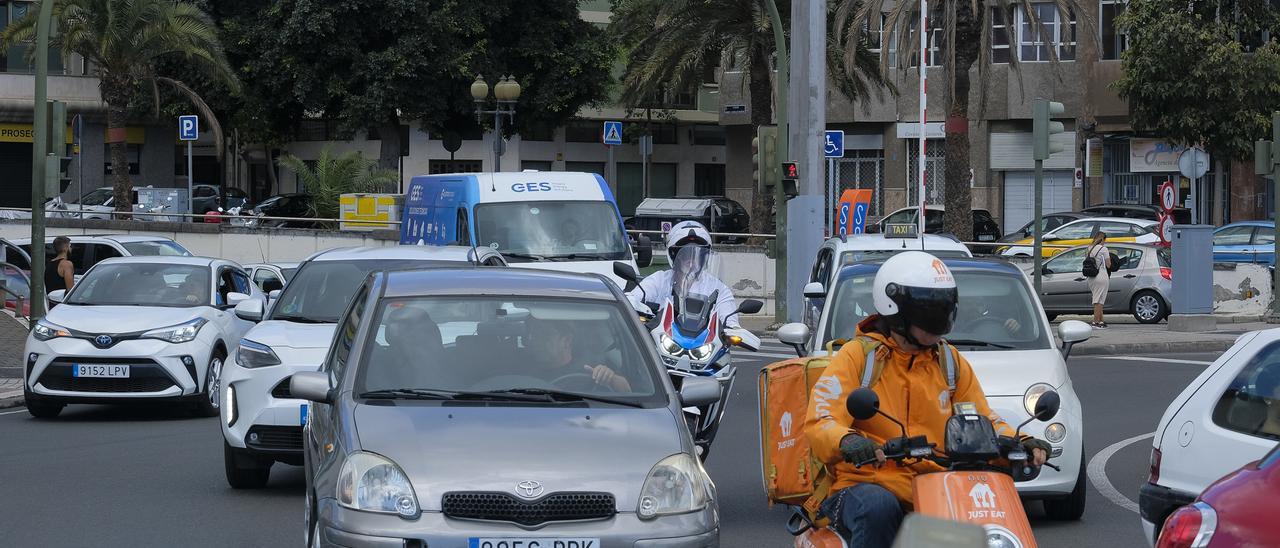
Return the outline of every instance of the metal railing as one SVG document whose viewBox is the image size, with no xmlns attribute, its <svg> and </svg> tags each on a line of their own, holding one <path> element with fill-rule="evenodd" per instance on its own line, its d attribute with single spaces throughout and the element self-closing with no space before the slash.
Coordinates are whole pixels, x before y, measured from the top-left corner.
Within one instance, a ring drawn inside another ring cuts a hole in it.
<svg viewBox="0 0 1280 548">
<path fill-rule="evenodd" d="M 15 298 L 16 304 L 14 311 L 15 316 L 25 320 L 30 324 L 30 318 L 28 314 L 24 313 L 24 305 L 27 298 L 11 290 L 4 284 L 0 284 L 0 293 L 10 295 Z M 5 301 L 9 301 L 6 297 Z"/>
<path fill-rule="evenodd" d="M 104 215 L 112 216 L 113 220 L 130 220 L 122 217 L 176 217 L 198 219 L 193 222 L 204 222 L 208 224 L 218 224 L 225 223 L 234 226 L 244 226 L 232 221 L 258 221 L 262 220 L 294 222 L 323 223 L 369 224 L 376 225 L 400 225 L 402 221 L 384 220 L 361 220 L 300 217 L 289 217 L 258 215 L 234 215 L 225 213 L 217 214 L 197 214 L 169 212 L 86 212 L 78 211 L 46 210 L 46 213 L 59 213 L 53 216 L 46 215 L 46 219 L 81 219 L 80 213 L 97 216 Z M 13 211 L 29 213 L 33 210 L 29 208 L 18 208 L 2 207 L 0 211 Z M 207 222 L 210 219 L 218 219 L 218 223 Z"/>
<path fill-rule="evenodd" d="M 775 238 L 776 234 L 738 233 L 709 232 L 712 237 L 754 238 L 764 238 L 768 239 Z M 648 234 L 665 235 L 667 231 L 657 230 L 626 229 L 627 234 Z"/>
</svg>

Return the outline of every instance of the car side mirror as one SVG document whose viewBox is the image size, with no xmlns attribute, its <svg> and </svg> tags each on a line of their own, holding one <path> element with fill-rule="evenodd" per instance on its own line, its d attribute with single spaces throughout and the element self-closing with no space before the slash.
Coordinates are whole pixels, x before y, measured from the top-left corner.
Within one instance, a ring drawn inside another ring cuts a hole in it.
<svg viewBox="0 0 1280 548">
<path fill-rule="evenodd" d="M 328 374 L 320 371 L 305 371 L 294 373 L 290 378 L 290 392 L 296 397 L 318 403 L 332 403 L 332 398 Z"/>
<path fill-rule="evenodd" d="M 227 307 L 230 308 L 234 308 L 240 304 L 249 300 L 251 296 L 247 294 L 236 292 L 229 292 L 226 297 Z"/>
<path fill-rule="evenodd" d="M 279 298 L 283 290 L 273 290 L 268 293 L 268 299 L 273 301 Z"/>
<path fill-rule="evenodd" d="M 613 267 L 613 273 L 626 282 L 626 286 L 623 292 L 629 292 L 635 288 L 639 283 L 639 277 L 635 270 L 629 264 L 622 262 L 614 262 Z"/>
<path fill-rule="evenodd" d="M 715 379 L 703 377 L 687 377 L 683 380 L 679 395 L 681 405 L 687 407 L 701 407 L 710 405 L 719 401 L 721 396 L 720 389 L 720 383 Z"/>
<path fill-rule="evenodd" d="M 803 297 L 816 299 L 821 298 L 825 298 L 826 292 L 824 285 L 820 282 L 809 282 L 803 287 Z"/>
<path fill-rule="evenodd" d="M 241 301 L 235 306 L 234 311 L 237 318 L 247 321 L 258 322 L 263 318 L 264 308 L 262 301 L 255 299 Z"/>
<path fill-rule="evenodd" d="M 1061 352 L 1064 358 L 1068 358 L 1073 345 L 1088 340 L 1092 334 L 1092 327 L 1082 321 L 1076 320 L 1068 320 L 1062 322 L 1059 326 L 1059 335 L 1062 342 Z"/>
<path fill-rule="evenodd" d="M 636 239 L 635 260 L 638 268 L 646 268 L 652 264 L 653 249 L 651 240 L 647 235 L 639 234 Z"/>
<path fill-rule="evenodd" d="M 860 421 L 869 419 L 875 416 L 879 410 L 880 402 L 877 394 L 870 388 L 863 387 L 855 390 L 846 400 L 846 409 L 853 418 Z"/>
<path fill-rule="evenodd" d="M 796 322 L 785 324 L 778 329 L 777 333 L 777 337 L 779 341 L 795 349 L 798 356 L 803 357 L 805 354 L 805 347 L 808 342 L 810 335 L 809 327 L 803 323 Z"/>
<path fill-rule="evenodd" d="M 59 289 L 51 292 L 47 295 L 48 300 L 59 304 L 63 302 L 65 298 L 67 291 L 63 289 Z"/>
<path fill-rule="evenodd" d="M 1049 390 L 1040 394 L 1034 407 L 1034 417 L 1042 422 L 1046 422 L 1055 417 L 1060 408 L 1061 400 L 1060 395 L 1055 391 Z"/>
</svg>

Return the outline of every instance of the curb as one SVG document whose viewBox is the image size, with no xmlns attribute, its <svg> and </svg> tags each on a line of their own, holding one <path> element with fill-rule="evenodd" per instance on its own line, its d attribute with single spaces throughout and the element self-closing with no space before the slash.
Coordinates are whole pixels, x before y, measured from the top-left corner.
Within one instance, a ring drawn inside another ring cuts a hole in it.
<svg viewBox="0 0 1280 548">
<path fill-rule="evenodd" d="M 0 398 L 0 409 L 5 409 L 15 407 L 21 407 L 25 406 L 25 401 L 24 396 L 20 395 L 15 396 Z"/>
<path fill-rule="evenodd" d="M 1071 356 L 1086 356 L 1109 355 L 1167 353 L 1220 352 L 1231 348 L 1235 342 L 1235 338 L 1218 340 L 1156 342 L 1099 344 L 1095 345 L 1083 344 L 1077 345 L 1072 348 Z"/>
</svg>

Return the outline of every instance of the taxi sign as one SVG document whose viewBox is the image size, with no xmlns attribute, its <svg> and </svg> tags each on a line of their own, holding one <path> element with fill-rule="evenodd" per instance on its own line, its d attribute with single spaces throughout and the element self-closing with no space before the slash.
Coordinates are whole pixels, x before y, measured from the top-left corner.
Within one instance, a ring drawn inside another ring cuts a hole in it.
<svg viewBox="0 0 1280 548">
<path fill-rule="evenodd" d="M 884 233 L 884 238 L 917 238 L 917 225 L 913 223 L 886 223 Z"/>
</svg>

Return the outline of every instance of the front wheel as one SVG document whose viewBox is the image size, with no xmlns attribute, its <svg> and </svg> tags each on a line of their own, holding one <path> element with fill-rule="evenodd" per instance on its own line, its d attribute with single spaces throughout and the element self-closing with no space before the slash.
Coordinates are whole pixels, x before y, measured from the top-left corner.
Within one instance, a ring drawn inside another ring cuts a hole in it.
<svg viewBox="0 0 1280 548">
<path fill-rule="evenodd" d="M 225 359 L 225 353 L 219 348 L 214 350 L 206 369 L 204 389 L 196 404 L 196 412 L 199 416 L 208 417 L 218 416 L 221 401 L 220 386 L 220 375 Z"/>
<path fill-rule="evenodd" d="M 1159 322 L 1165 318 L 1168 314 L 1168 310 L 1167 305 L 1157 292 L 1150 290 L 1142 290 L 1133 299 L 1131 306 L 1131 312 L 1136 319 L 1141 323 L 1146 324 L 1154 324 Z"/>
<path fill-rule="evenodd" d="M 1082 451 L 1078 475 L 1074 489 L 1068 496 L 1058 499 L 1048 499 L 1043 502 L 1048 518 L 1059 521 L 1075 521 L 1081 519 L 1085 509 L 1086 497 L 1086 483 L 1084 455 Z"/>
<path fill-rule="evenodd" d="M 224 469 L 227 481 L 233 489 L 257 489 L 265 487 L 269 478 L 272 461 L 241 453 L 232 447 L 224 439 Z"/>
<path fill-rule="evenodd" d="M 25 405 L 30 415 L 33 417 L 41 419 L 49 419 L 56 418 L 61 412 L 66 405 L 62 403 L 45 400 L 33 394 L 26 387 L 24 378 L 24 395 Z"/>
</svg>

